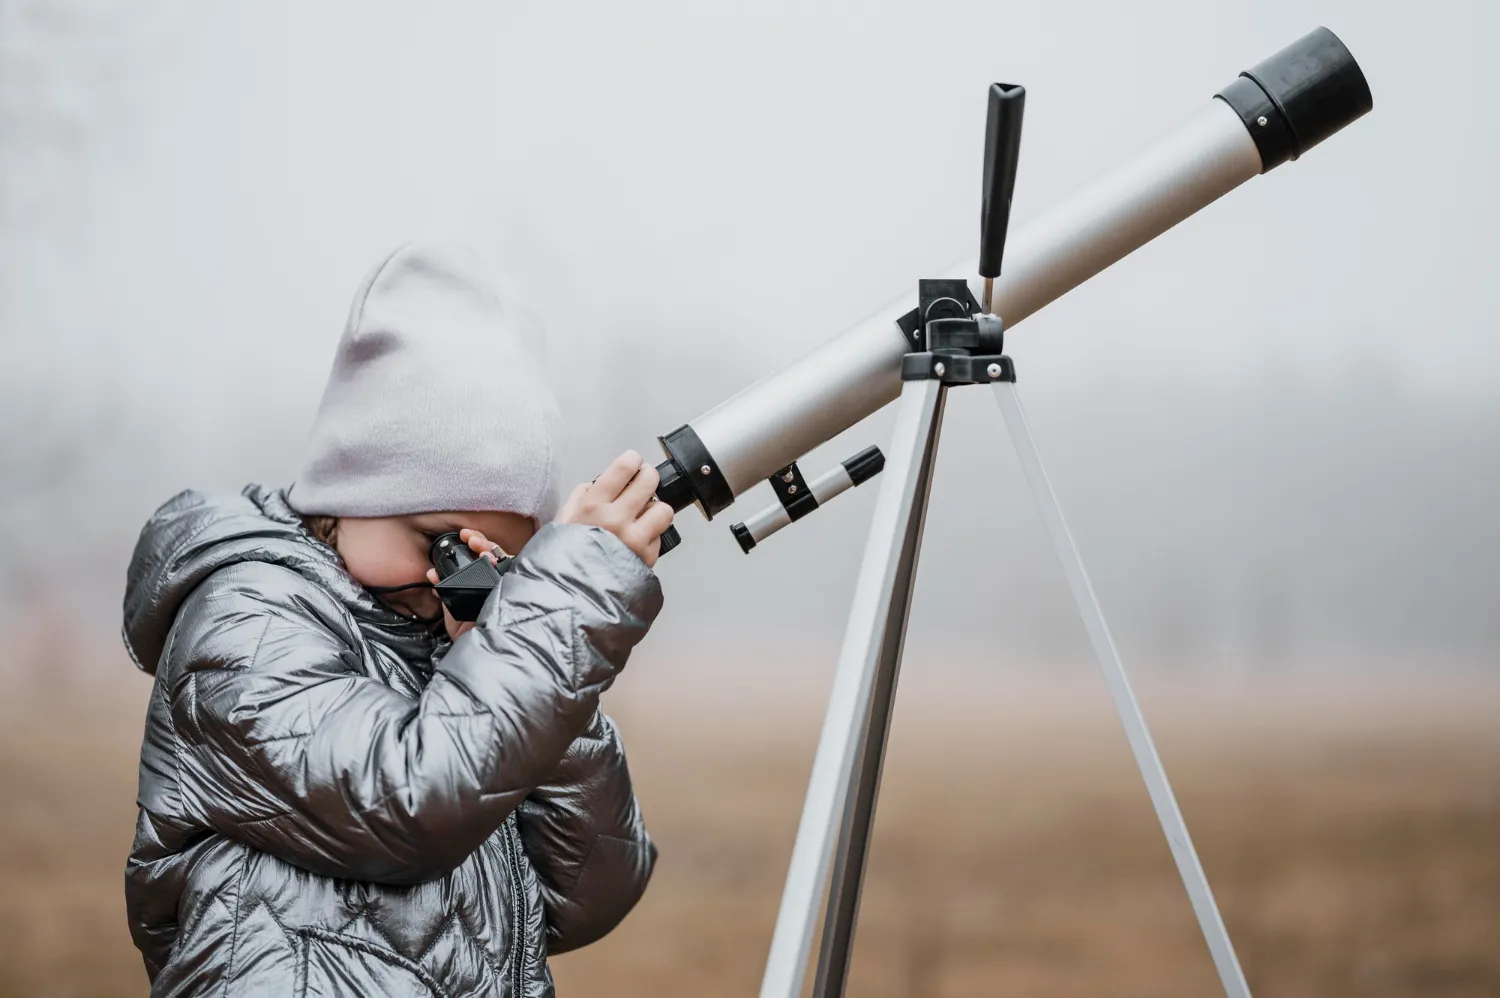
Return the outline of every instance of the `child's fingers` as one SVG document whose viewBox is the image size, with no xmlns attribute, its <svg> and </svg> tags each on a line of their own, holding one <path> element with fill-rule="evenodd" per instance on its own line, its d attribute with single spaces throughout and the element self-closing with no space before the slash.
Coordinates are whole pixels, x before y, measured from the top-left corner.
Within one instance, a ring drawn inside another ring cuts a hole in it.
<svg viewBox="0 0 1500 998">
<path fill-rule="evenodd" d="M 590 487 L 590 493 L 602 502 L 611 502 L 618 498 L 622 492 L 641 468 L 643 459 L 639 453 L 632 450 L 628 450 L 615 459 Z"/>
<path fill-rule="evenodd" d="M 649 505 L 636 521 L 634 527 L 644 536 L 648 538 L 658 538 L 672 524 L 675 515 L 670 505 L 664 502 L 656 502 Z"/>
<path fill-rule="evenodd" d="M 461 541 L 467 544 L 474 553 L 487 558 L 493 564 L 498 564 L 499 559 L 505 556 L 499 545 L 489 541 L 482 532 L 471 528 L 463 528 L 459 533 Z"/>
<path fill-rule="evenodd" d="M 430 584 L 436 585 L 440 582 L 440 578 L 435 568 L 429 568 L 426 573 L 425 577 Z"/>
<path fill-rule="evenodd" d="M 581 505 L 590 487 L 590 483 L 579 483 L 572 491 L 555 517 L 556 522 L 569 523 L 577 522 L 580 515 Z"/>
<path fill-rule="evenodd" d="M 621 493 L 617 501 L 632 518 L 636 518 L 652 500 L 660 480 L 659 474 L 654 467 L 645 464 Z"/>
</svg>

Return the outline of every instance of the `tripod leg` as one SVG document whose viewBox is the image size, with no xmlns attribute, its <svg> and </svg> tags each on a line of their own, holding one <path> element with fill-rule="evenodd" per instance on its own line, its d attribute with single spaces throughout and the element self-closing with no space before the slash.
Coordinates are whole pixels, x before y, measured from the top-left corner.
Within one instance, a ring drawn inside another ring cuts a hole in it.
<svg viewBox="0 0 1500 998">
<path fill-rule="evenodd" d="M 800 998 L 829 865 L 837 846 L 839 861 L 831 893 L 819 976 L 820 994 L 841 994 L 849 954 L 889 715 L 932 465 L 946 392 L 936 381 L 913 381 L 904 384 L 885 471 L 867 542 L 760 991 L 761 998 Z"/>
<path fill-rule="evenodd" d="M 945 392 L 940 392 L 936 413 L 929 423 L 927 445 L 916 473 L 917 481 L 905 526 L 906 532 L 888 602 L 889 610 L 879 647 L 870 706 L 860 752 L 850 782 L 853 794 L 846 805 L 831 876 L 813 998 L 842 998 L 846 987 L 864 875 L 903 650 L 911 598 L 942 423 Z"/>
<path fill-rule="evenodd" d="M 1116 709 L 1228 998 L 1250 998 L 1249 989 L 1174 795 L 1080 557 L 1036 449 L 1014 382 L 997 382 L 992 384 L 1013 444 L 1073 594 Z"/>
</svg>

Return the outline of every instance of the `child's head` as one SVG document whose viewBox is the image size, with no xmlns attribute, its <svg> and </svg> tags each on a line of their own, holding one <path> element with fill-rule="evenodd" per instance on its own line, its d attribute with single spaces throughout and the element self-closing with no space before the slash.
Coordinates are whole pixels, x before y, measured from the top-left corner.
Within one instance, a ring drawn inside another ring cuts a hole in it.
<svg viewBox="0 0 1500 998">
<path fill-rule="evenodd" d="M 427 550 L 432 536 L 469 526 L 513 554 L 555 513 L 561 418 L 542 366 L 540 333 L 514 302 L 505 299 L 489 281 L 483 260 L 464 246 L 425 243 L 404 245 L 370 273 L 356 295 L 313 428 L 308 458 L 288 497 L 293 507 L 307 519 L 316 535 L 337 548 L 353 578 L 367 586 L 380 587 L 422 582 L 428 567 Z M 438 607 L 433 593 L 420 590 L 389 597 L 400 609 L 430 618 Z"/>
</svg>

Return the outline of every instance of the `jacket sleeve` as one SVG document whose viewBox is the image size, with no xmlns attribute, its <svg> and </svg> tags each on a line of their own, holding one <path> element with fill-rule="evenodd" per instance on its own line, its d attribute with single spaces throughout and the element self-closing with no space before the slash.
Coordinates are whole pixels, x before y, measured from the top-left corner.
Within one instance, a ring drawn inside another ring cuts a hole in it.
<svg viewBox="0 0 1500 998">
<path fill-rule="evenodd" d="M 184 808 L 210 828 L 322 875 L 379 882 L 414 884 L 451 871 L 499 827 L 524 797 L 551 773 L 596 713 L 599 695 L 611 682 L 660 609 L 661 594 L 654 574 L 616 537 L 596 528 L 552 525 L 530 542 L 487 602 L 475 627 L 455 642 L 419 699 L 385 686 L 357 648 L 340 636 L 352 625 L 339 601 L 291 570 L 266 563 L 241 563 L 212 575 L 182 606 L 166 654 L 169 705 L 181 748 L 178 763 Z"/>
<path fill-rule="evenodd" d="M 658 851 L 644 827 L 618 734 L 607 716 L 597 711 L 587 730 L 571 744 L 556 771 L 521 804 L 517 822 L 527 852 L 538 875 L 546 913 L 549 953 L 558 953 L 588 945 L 613 930 L 644 894 Z"/>
</svg>

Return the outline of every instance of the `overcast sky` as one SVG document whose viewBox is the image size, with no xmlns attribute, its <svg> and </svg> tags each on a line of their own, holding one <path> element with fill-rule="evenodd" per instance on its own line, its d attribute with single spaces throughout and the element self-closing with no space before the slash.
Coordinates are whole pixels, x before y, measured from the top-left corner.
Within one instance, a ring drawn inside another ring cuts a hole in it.
<svg viewBox="0 0 1500 998">
<path fill-rule="evenodd" d="M 571 431 L 569 473 L 583 480 L 625 446 L 654 453 L 654 439 L 975 250 L 985 86 L 993 80 L 1024 83 L 1029 95 L 1014 213 L 1022 220 L 1196 110 L 1237 73 L 1321 23 L 1336 31 L 1362 64 L 1376 110 L 1297 162 L 1257 179 L 1029 320 L 1010 339 L 1037 438 L 1129 662 L 1231 668 L 1340 659 L 1423 665 L 1499 658 L 1500 405 L 1497 401 L 1498 137 L 1488 48 L 1500 27 L 1495 4 L 1347 2 L 561 4 L 0 0 L 0 444 L 0 537 L 10 594 L 64 591 L 46 567 L 88 550 L 97 573 L 79 618 L 112 631 L 125 559 L 143 518 L 179 488 L 290 481 L 358 278 L 393 246 L 416 235 L 457 235 L 484 249 L 543 318 Z M 1081 658 L 1087 648 L 987 392 L 951 400 L 910 647 L 937 655 L 1029 662 Z M 875 490 L 865 487 L 744 557 L 726 529 L 769 497 L 755 494 L 711 524 L 683 514 L 684 549 L 661 564 L 669 605 L 654 639 L 665 652 L 713 661 L 765 650 L 837 645 Z M 803 461 L 811 473 L 889 434 L 888 411 Z"/>
</svg>

